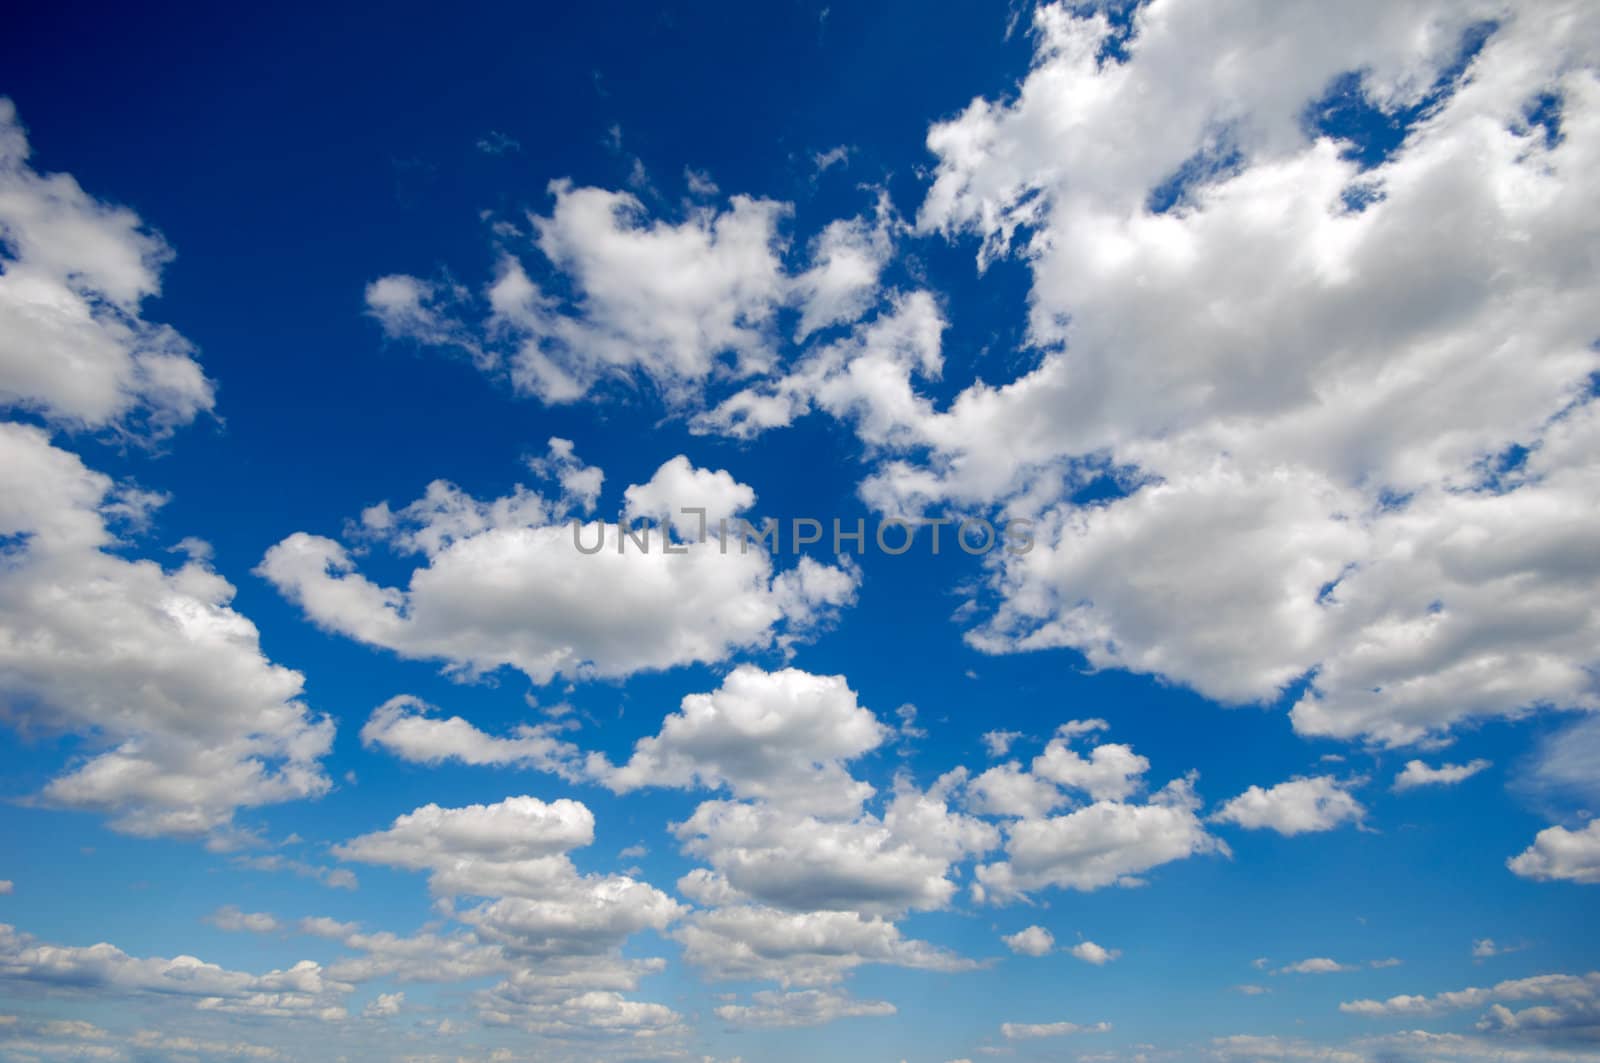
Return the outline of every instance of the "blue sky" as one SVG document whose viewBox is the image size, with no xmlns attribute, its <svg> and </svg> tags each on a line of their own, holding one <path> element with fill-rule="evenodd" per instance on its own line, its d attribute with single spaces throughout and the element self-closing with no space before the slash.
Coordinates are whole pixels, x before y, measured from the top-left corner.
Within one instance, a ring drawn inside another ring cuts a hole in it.
<svg viewBox="0 0 1600 1063">
<path fill-rule="evenodd" d="M 558 12 L 461 8 L 29 11 L 0 42 L 0 1059 L 839 1060 L 1582 1060 L 1600 1053 L 1600 825 L 1599 639 L 1600 341 L 1600 17 L 1573 3 L 1300 4 L 1159 0 L 1141 5 L 634 6 Z M 932 552 L 930 520 L 1021 521 L 1029 548 Z M 780 526 L 779 543 L 719 551 L 680 509 Z M 650 527 L 652 551 L 617 550 L 618 522 Z M 796 547 L 794 520 L 820 521 L 824 541 Z M 573 524 L 608 543 L 592 557 L 574 550 Z M 864 548 L 831 542 L 862 521 Z"/>
</svg>

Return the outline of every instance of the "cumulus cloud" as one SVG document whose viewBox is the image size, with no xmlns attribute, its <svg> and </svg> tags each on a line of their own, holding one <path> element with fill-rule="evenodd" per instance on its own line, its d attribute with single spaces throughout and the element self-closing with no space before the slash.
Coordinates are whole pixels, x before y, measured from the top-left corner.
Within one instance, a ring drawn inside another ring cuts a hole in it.
<svg viewBox="0 0 1600 1063">
<path fill-rule="evenodd" d="M 1031 925 L 1011 935 L 1002 936 L 1002 941 L 1015 953 L 1037 957 L 1045 955 L 1052 951 L 1055 945 L 1054 936 L 1046 929 L 1036 925 Z"/>
<path fill-rule="evenodd" d="M 254 623 L 230 607 L 235 589 L 194 552 L 175 569 L 124 556 L 125 532 L 140 525 L 161 497 L 116 485 L 31 427 L 4 423 L 0 428 L 0 532 L 9 543 L 0 576 L 0 686 L 7 696 L 9 723 L 26 730 L 75 732 L 87 736 L 82 755 L 47 785 L 40 799 L 49 804 L 104 812 L 115 829 L 138 835 L 210 835 L 221 845 L 233 835 L 236 809 L 319 796 L 331 786 L 319 763 L 332 742 L 333 722 L 313 716 L 302 700 L 303 676 L 264 657 Z"/>
<path fill-rule="evenodd" d="M 1457 784 L 1491 766 L 1491 762 L 1486 759 L 1478 758 L 1464 764 L 1441 764 L 1436 769 L 1419 760 L 1409 760 L 1393 782 L 1392 789 L 1397 792 L 1428 786 L 1445 786 Z"/>
<path fill-rule="evenodd" d="M 570 778 L 579 775 L 573 764 L 579 753 L 574 745 L 555 737 L 555 728 L 548 724 L 518 724 L 508 738 L 489 735 L 457 715 L 440 719 L 435 708 L 410 695 L 397 695 L 375 709 L 360 733 L 363 746 L 378 747 L 403 760 L 432 765 L 451 760 L 470 765 L 521 766 L 555 773 Z"/>
<path fill-rule="evenodd" d="M 875 448 L 911 443 L 906 424 L 931 413 L 930 401 L 916 394 L 911 382 L 916 379 L 938 380 L 943 366 L 941 339 L 947 323 L 935 297 L 927 291 L 897 294 L 884 312 L 854 328 L 850 334 L 810 350 L 781 377 L 746 387 L 691 421 L 694 431 L 750 438 L 770 429 L 786 426 L 815 409 L 854 423 L 861 438 Z"/>
<path fill-rule="evenodd" d="M 719 406 L 699 427 L 747 435 L 819 408 L 851 421 L 879 460 L 861 493 L 885 513 L 989 505 L 1038 518 L 1036 549 L 995 566 L 993 605 L 969 636 L 986 653 L 1072 647 L 1096 666 L 1154 673 L 1225 702 L 1272 702 L 1303 679 L 1291 719 L 1299 733 L 1405 745 L 1442 733 L 1460 721 L 1553 707 L 1593 709 L 1600 570 L 1593 562 L 1595 457 L 1596 274 L 1578 266 L 1600 233 L 1600 194 L 1586 177 L 1600 155 L 1600 82 L 1592 68 L 1600 17 L 1576 4 L 1548 10 L 1483 4 L 1242 5 L 1221 18 L 1208 5 L 1184 0 L 1141 9 L 1124 36 L 1105 13 L 1054 3 L 1036 9 L 1036 61 L 1013 97 L 979 100 L 928 132 L 937 167 L 917 219 L 922 232 L 980 239 L 980 265 L 1014 253 L 1032 273 L 1027 339 L 1039 354 L 1034 368 L 1014 380 L 973 384 L 939 407 L 921 385 L 939 373 L 937 309 L 904 296 L 896 310 Z M 1406 131 L 1392 149 L 1360 142 L 1319 118 L 1342 109 Z M 1114 485 L 1113 497 L 1078 506 L 1061 500 L 1095 478 Z M 1530 119 L 1544 100 L 1560 118 Z"/>
<path fill-rule="evenodd" d="M 1507 866 L 1518 876 L 1541 881 L 1562 880 L 1588 884 L 1600 883 L 1600 820 L 1593 820 L 1581 829 L 1574 830 L 1558 825 L 1540 831 L 1528 849 L 1507 861 Z"/>
<path fill-rule="evenodd" d="M 29 163 L 30 147 L 12 100 L 0 97 L 0 405 L 19 405 L 69 427 L 118 429 L 161 435 L 212 409 L 215 395 L 188 342 L 172 328 L 143 319 L 143 301 L 160 294 L 160 272 L 172 256 L 171 248 L 132 211 L 93 197 L 69 174 L 38 174 Z"/>
<path fill-rule="evenodd" d="M 778 362 L 777 314 L 790 306 L 800 311 L 797 341 L 830 326 L 854 321 L 873 306 L 898 223 L 885 196 L 873 215 L 839 219 L 825 227 L 807 247 L 807 268 L 792 271 L 784 264 L 789 240 L 780 230 L 793 209 L 788 204 L 736 194 L 724 205 L 689 203 L 678 221 L 653 216 L 633 193 L 578 186 L 559 179 L 548 186 L 554 202 L 549 215 L 533 215 L 531 241 L 507 228 L 495 276 L 480 296 L 457 285 L 398 274 L 379 278 L 366 287 L 367 308 L 390 337 L 463 352 L 486 372 L 507 378 L 515 390 L 555 404 L 576 401 L 607 381 L 645 380 L 672 405 L 687 403 L 710 381 L 764 374 Z M 715 184 L 697 174 L 690 184 L 703 199 L 716 195 Z"/>
<path fill-rule="evenodd" d="M 1208 834 L 1196 813 L 1200 806 L 1191 779 L 1175 779 L 1142 803 L 1101 800 L 1063 815 L 1019 820 L 1005 828 L 1004 860 L 977 867 L 974 894 L 978 899 L 1009 900 L 1046 887 L 1090 891 L 1114 885 L 1131 886 L 1142 884 L 1140 875 L 1160 865 L 1199 854 L 1228 852 L 1224 843 Z"/>
<path fill-rule="evenodd" d="M 805 813 L 762 802 L 707 801 L 674 830 L 689 854 L 705 859 L 736 891 L 777 907 L 799 910 L 849 910 L 889 915 L 911 910 L 936 910 L 949 904 L 957 888 L 950 875 L 952 864 L 970 855 L 986 852 L 999 842 L 998 832 L 989 824 L 950 809 L 945 794 L 903 786 L 881 815 L 866 813 L 846 818 Z"/>
<path fill-rule="evenodd" d="M 872 786 L 851 777 L 845 765 L 882 745 L 890 732 L 871 711 L 860 705 L 843 676 L 818 676 L 791 668 L 769 673 L 751 665 L 741 665 L 728 675 L 716 692 L 684 696 L 679 712 L 666 716 L 657 735 L 640 739 L 627 761 L 616 767 L 597 757 L 590 760 L 589 771 L 613 791 L 626 792 L 648 786 L 727 788 L 735 798 L 761 799 L 788 810 L 849 814 L 874 792 Z"/>
<path fill-rule="evenodd" d="M 673 935 L 683 946 L 686 961 L 704 970 L 709 977 L 724 980 L 772 980 L 786 987 L 832 985 L 860 966 L 874 964 L 940 971 L 970 970 L 976 964 L 928 943 L 904 937 L 892 921 L 851 911 L 784 911 L 758 905 L 737 905 L 693 913 Z"/>
<path fill-rule="evenodd" d="M 486 503 L 437 480 L 422 498 L 396 511 L 383 504 L 366 509 L 356 536 L 423 556 L 404 588 L 380 586 L 359 572 L 349 547 L 327 537 L 297 531 L 268 550 L 258 570 L 320 626 L 410 658 L 441 659 L 452 672 L 470 676 L 512 666 L 540 684 L 556 678 L 617 677 L 697 662 L 718 663 L 737 650 L 759 649 L 802 636 L 855 598 L 856 573 L 807 558 L 779 573 L 763 548 L 719 544 L 715 539 L 674 544 L 664 529 L 648 526 L 628 534 L 617 523 L 566 521 L 564 511 L 525 488 Z M 701 471 L 675 461 L 666 465 L 693 481 Z"/>
<path fill-rule="evenodd" d="M 1487 988 L 1472 987 L 1430 995 L 1398 995 L 1385 1000 L 1363 999 L 1341 1003 L 1340 1012 L 1371 1018 L 1430 1016 L 1466 1009 L 1490 1006 L 1477 1024 L 1480 1031 L 1508 1036 L 1530 1033 L 1540 1037 L 1563 1035 L 1590 1041 L 1600 1024 L 1600 971 L 1585 975 L 1549 974 L 1499 982 Z M 1518 1011 L 1506 1006 L 1538 1001 L 1546 1003 Z"/>
<path fill-rule="evenodd" d="M 1078 959 L 1095 966 L 1103 966 L 1118 958 L 1121 954 L 1119 950 L 1105 948 L 1091 941 L 1085 940 L 1074 945 L 1068 951 Z"/>
<path fill-rule="evenodd" d="M 1232 823 L 1248 829 L 1270 829 L 1287 836 L 1330 830 L 1346 823 L 1361 823 L 1366 810 L 1348 791 L 1345 784 L 1329 775 L 1291 780 L 1266 789 L 1254 785 L 1224 804 L 1211 818 L 1216 822 Z"/>
<path fill-rule="evenodd" d="M 567 853 L 593 842 L 594 816 L 582 803 L 564 798 L 548 802 L 518 795 L 494 804 L 446 808 L 431 803 L 398 817 L 388 828 L 356 837 L 334 849 L 344 859 L 426 872 L 443 911 L 465 928 L 449 936 L 429 932 L 406 938 L 391 934 L 347 933 L 341 940 L 365 954 L 334 966 L 343 976 L 363 980 L 390 975 L 422 980 L 457 980 L 501 973 L 502 980 L 474 997 L 481 1018 L 490 1023 L 558 1037 L 581 1032 L 636 1036 L 663 1036 L 680 1030 L 680 1017 L 667 1006 L 625 998 L 643 975 L 659 969 L 661 961 L 624 958 L 620 948 L 630 936 L 644 930 L 664 930 L 684 913 L 683 906 L 662 891 L 626 875 L 580 874 Z M 335 936 L 348 928 L 332 925 L 315 929 Z"/>
</svg>

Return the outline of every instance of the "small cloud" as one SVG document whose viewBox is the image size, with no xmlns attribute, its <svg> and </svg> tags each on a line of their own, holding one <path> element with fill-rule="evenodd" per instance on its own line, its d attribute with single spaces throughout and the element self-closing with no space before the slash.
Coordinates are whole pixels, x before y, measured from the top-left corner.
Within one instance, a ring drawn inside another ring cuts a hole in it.
<svg viewBox="0 0 1600 1063">
<path fill-rule="evenodd" d="M 1396 793 L 1427 786 L 1445 786 L 1457 784 L 1490 767 L 1491 761 L 1480 758 L 1464 764 L 1442 764 L 1436 768 L 1431 767 L 1420 760 L 1410 760 L 1395 778 L 1392 788 Z"/>
<path fill-rule="evenodd" d="M 1524 950 L 1529 947 L 1526 943 L 1520 943 L 1504 945 L 1497 944 L 1492 938 L 1474 939 L 1471 954 L 1477 961 Z"/>
<path fill-rule="evenodd" d="M 719 187 L 707 172 L 699 171 L 686 167 L 684 171 L 685 182 L 691 195 L 700 198 L 709 198 L 717 196 L 720 191 Z"/>
<path fill-rule="evenodd" d="M 991 757 L 1000 757 L 1007 754 L 1015 740 L 1021 737 L 1021 732 L 1016 731 L 996 730 L 985 733 L 982 737 L 982 741 Z"/>
<path fill-rule="evenodd" d="M 365 1007 L 362 1013 L 365 1017 L 371 1018 L 390 1017 L 399 1013 L 405 997 L 403 991 L 393 993 L 381 993 Z"/>
<path fill-rule="evenodd" d="M 483 153 L 495 156 L 501 156 L 509 153 L 520 152 L 521 146 L 520 142 L 506 134 L 495 130 L 491 130 L 476 141 L 476 148 Z"/>
<path fill-rule="evenodd" d="M 1248 996 L 1255 996 L 1267 994 L 1271 992 L 1270 988 L 1255 984 L 1241 984 L 1234 987 L 1235 991 Z"/>
<path fill-rule="evenodd" d="M 232 932 L 270 933 L 279 929 L 281 925 L 275 917 L 267 913 L 257 913 L 245 912 L 232 905 L 226 905 L 205 917 L 205 921 L 222 930 Z"/>
<path fill-rule="evenodd" d="M 1121 955 L 1120 950 L 1109 950 L 1091 941 L 1084 940 L 1070 949 L 1071 954 L 1080 960 L 1096 966 L 1102 966 L 1116 959 Z"/>
<path fill-rule="evenodd" d="M 1053 936 L 1047 929 L 1036 925 L 1031 925 L 1016 933 L 1002 937 L 1002 941 L 1015 953 L 1037 957 L 1045 955 L 1054 949 L 1055 942 Z"/>
<path fill-rule="evenodd" d="M 1330 958 L 1322 957 L 1313 957 L 1287 965 L 1276 970 L 1274 974 L 1322 974 L 1352 971 L 1358 969 L 1356 966 L 1342 964 Z"/>
<path fill-rule="evenodd" d="M 848 167 L 849 156 L 853 153 L 853 149 L 847 146 L 841 145 L 827 151 L 814 153 L 812 158 L 816 175 L 820 176 L 836 165 Z"/>
</svg>

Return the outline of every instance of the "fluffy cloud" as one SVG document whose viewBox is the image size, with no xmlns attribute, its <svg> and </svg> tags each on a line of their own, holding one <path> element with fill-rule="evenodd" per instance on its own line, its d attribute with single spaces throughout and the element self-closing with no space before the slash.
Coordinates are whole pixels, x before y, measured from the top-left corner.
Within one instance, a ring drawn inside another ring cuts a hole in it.
<svg viewBox="0 0 1600 1063">
<path fill-rule="evenodd" d="M 778 360 L 777 312 L 789 306 L 800 310 L 798 341 L 822 328 L 859 319 L 876 301 L 880 273 L 891 252 L 896 221 L 886 199 L 881 199 L 874 218 L 843 218 L 828 225 L 809 246 L 809 268 L 790 274 L 783 261 L 788 243 L 779 230 L 792 208 L 771 200 L 733 195 L 724 209 L 709 205 L 689 206 L 679 222 L 650 217 L 640 200 L 628 193 L 555 181 L 549 187 L 555 202 L 549 216 L 530 216 L 531 235 L 504 224 L 496 229 L 506 240 L 493 281 L 480 298 L 454 284 L 395 274 L 377 279 L 366 288 L 367 307 L 388 336 L 463 351 L 484 371 L 507 377 L 516 390 L 551 403 L 575 402 L 605 381 L 644 377 L 671 403 L 685 402 L 712 380 L 768 372 Z M 530 274 L 527 253 L 533 250 L 544 263 Z M 534 279 L 547 270 L 553 283 Z"/>
<path fill-rule="evenodd" d="M 718 980 L 774 980 L 786 987 L 831 985 L 861 965 L 877 964 L 942 971 L 969 970 L 976 964 L 925 942 L 906 938 L 891 921 L 853 911 L 788 912 L 762 906 L 742 905 L 694 913 L 673 935 L 684 945 L 684 958 Z"/>
<path fill-rule="evenodd" d="M 687 852 L 707 860 L 735 891 L 775 906 L 795 910 L 850 910 L 880 914 L 943 908 L 951 901 L 957 887 L 949 876 L 953 861 L 992 849 L 999 839 L 994 827 L 950 809 L 944 795 L 936 790 L 924 793 L 908 787 L 897 792 L 882 816 L 866 813 L 850 818 L 824 818 L 767 804 L 714 801 L 703 802 L 688 820 L 674 827 Z"/>
<path fill-rule="evenodd" d="M 37 174 L 28 163 L 29 146 L 12 101 L 0 97 L 0 405 L 16 404 L 74 427 L 139 429 L 159 435 L 213 408 L 213 389 L 183 337 L 167 326 L 146 321 L 140 314 L 143 300 L 160 294 L 160 271 L 173 254 L 163 240 L 146 228 L 133 211 L 95 199 L 68 174 Z"/>
<path fill-rule="evenodd" d="M 854 423 L 862 439 L 877 448 L 913 442 L 906 425 L 931 415 L 931 403 L 914 392 L 913 379 L 937 380 L 942 370 L 941 338 L 947 323 L 932 293 L 921 291 L 896 296 L 888 310 L 858 326 L 849 335 L 810 350 L 782 377 L 743 389 L 692 421 L 694 431 L 750 438 L 766 430 L 786 426 L 815 408 Z"/>
<path fill-rule="evenodd" d="M 1120 957 L 1120 950 L 1107 949 L 1091 941 L 1085 940 L 1074 945 L 1068 951 L 1078 959 L 1095 966 L 1102 966 Z"/>
<path fill-rule="evenodd" d="M 1084 791 L 1093 800 L 1117 801 L 1126 799 L 1143 787 L 1142 777 L 1150 763 L 1125 744 L 1105 744 L 1094 747 L 1087 759 L 1069 747 L 1076 735 L 1087 733 L 1080 720 L 1063 725 L 1032 766 L 1032 774 L 1070 789 Z"/>
<path fill-rule="evenodd" d="M 1345 823 L 1360 823 L 1366 810 L 1345 788 L 1344 784 L 1329 775 L 1310 778 L 1296 779 L 1265 789 L 1255 785 L 1224 804 L 1212 817 L 1213 821 L 1231 823 L 1250 829 L 1270 829 L 1287 836 L 1303 833 L 1331 830 Z"/>
<path fill-rule="evenodd" d="M 984 815 L 1036 818 L 1043 816 L 1067 802 L 1069 798 L 1055 783 L 1024 770 L 1016 761 L 1010 761 L 988 769 L 972 779 L 966 787 L 967 808 Z"/>
<path fill-rule="evenodd" d="M 1541 881 L 1562 880 L 1591 884 L 1600 883 L 1600 820 L 1593 820 L 1580 830 L 1573 830 L 1560 826 L 1553 826 L 1539 832 L 1531 846 L 1522 853 L 1508 860 L 1507 865 L 1516 875 Z"/>
<path fill-rule="evenodd" d="M 874 791 L 870 785 L 852 778 L 844 765 L 882 745 L 889 733 L 871 711 L 861 706 L 843 676 L 818 676 L 791 668 L 772 673 L 744 664 L 729 674 L 714 693 L 686 695 L 679 711 L 664 718 L 659 734 L 639 740 L 630 758 L 617 768 L 596 759 L 590 769 L 613 791 L 626 792 L 646 786 L 727 788 L 735 797 L 761 799 L 790 810 L 850 814 Z"/>
<path fill-rule="evenodd" d="M 1393 782 L 1392 789 L 1397 792 L 1428 786 L 1444 786 L 1453 785 L 1473 776 L 1491 766 L 1491 762 L 1480 757 L 1465 764 L 1443 764 L 1434 768 L 1419 760 L 1409 760 Z"/>
<path fill-rule="evenodd" d="M 443 659 L 453 671 L 473 676 L 509 665 L 542 684 L 556 677 L 621 676 L 696 662 L 718 662 L 738 649 L 756 649 L 796 638 L 854 599 L 855 573 L 804 558 L 795 567 L 776 574 L 764 549 L 697 541 L 671 547 L 661 529 L 646 527 L 628 538 L 617 524 L 567 522 L 558 508 L 526 489 L 486 503 L 472 498 L 448 483 L 434 482 L 424 497 L 395 512 L 382 504 L 364 512 L 360 534 L 424 556 L 405 589 L 380 586 L 358 572 L 349 549 L 332 539 L 299 531 L 269 549 L 258 570 L 321 626 L 408 657 Z M 667 462 L 692 480 L 700 471 Z"/>
<path fill-rule="evenodd" d="M 1554 974 L 1504 981 L 1487 988 L 1474 987 L 1427 996 L 1401 995 L 1382 1000 L 1364 999 L 1339 1004 L 1341 1012 L 1372 1018 L 1435 1015 L 1488 1005 L 1488 1010 L 1478 1019 L 1477 1030 L 1503 1040 L 1522 1038 L 1538 1041 L 1592 1042 L 1600 1032 L 1600 971 L 1581 976 Z M 1507 1006 L 1532 1002 L 1544 1002 L 1517 1010 Z"/>
<path fill-rule="evenodd" d="M 1037 548 L 996 567 L 997 606 L 970 635 L 989 653 L 1070 646 L 1096 665 L 1155 673 L 1226 702 L 1274 701 L 1297 679 L 1307 683 L 1292 718 L 1300 733 L 1410 744 L 1474 717 L 1518 714 L 1545 706 L 1592 708 L 1600 571 L 1593 562 L 1595 463 L 1596 274 L 1579 266 L 1600 233 L 1600 193 L 1585 176 L 1600 157 L 1600 81 L 1592 70 L 1600 18 L 1577 4 L 1548 9 L 1484 4 L 1239 5 L 1223 14 L 1191 0 L 1140 8 L 1124 37 L 1105 14 L 1052 3 L 1036 10 L 1036 62 L 1013 98 L 976 101 L 927 136 L 938 168 L 917 220 L 922 232 L 981 238 L 980 263 L 1015 252 L 1032 271 L 1028 341 L 1040 352 L 1036 368 L 1011 382 L 973 384 L 940 408 L 914 385 L 939 371 L 936 326 L 910 346 L 871 340 L 871 323 L 833 355 L 815 351 L 777 382 L 753 385 L 701 425 L 745 435 L 816 406 L 852 420 L 871 447 L 890 450 L 862 490 L 884 512 L 993 505 L 1040 519 Z M 1360 117 L 1338 128 L 1397 127 L 1407 134 L 1393 149 L 1346 138 L 1327 115 Z M 1098 476 L 1116 483 L 1117 496 L 1081 506 L 1060 500 Z M 1485 23 L 1494 25 L 1477 52 L 1464 55 Z"/>
<path fill-rule="evenodd" d="M 977 867 L 974 893 L 981 899 L 1006 900 L 1049 886 L 1089 891 L 1113 885 L 1132 886 L 1143 881 L 1137 876 L 1159 865 L 1199 854 L 1228 851 L 1222 842 L 1208 834 L 1196 814 L 1200 804 L 1190 779 L 1176 779 L 1140 804 L 1101 800 L 1064 815 L 1017 821 L 1006 828 L 1005 860 Z"/>
<path fill-rule="evenodd" d="M 1053 935 L 1046 929 L 1033 924 L 1016 933 L 1002 937 L 1002 941 L 1015 953 L 1038 957 L 1048 954 L 1054 949 L 1055 941 Z"/>
<path fill-rule="evenodd" d="M 229 970 L 184 954 L 173 958 L 135 958 L 106 942 L 85 947 L 42 944 L 11 926 L 0 924 L 0 979 L 83 993 L 129 995 L 155 994 L 192 999 L 197 1009 L 271 1017 L 310 1017 L 336 1021 L 347 1017 L 343 999 L 354 987 L 328 977 L 321 965 L 304 960 L 287 969 L 256 975 Z"/>
<path fill-rule="evenodd" d="M 354 838 L 334 850 L 345 859 L 429 872 L 429 883 L 445 911 L 467 929 L 448 937 L 428 932 L 409 939 L 389 934 L 344 933 L 343 942 L 366 954 L 334 966 L 347 977 L 366 979 L 388 975 L 424 980 L 455 980 L 499 973 L 505 978 L 475 997 L 480 1016 L 487 1022 L 556 1037 L 582 1033 L 651 1036 L 678 1032 L 680 1018 L 668 1007 L 622 997 L 643 975 L 659 969 L 659 961 L 624 959 L 620 946 L 639 930 L 664 930 L 683 913 L 682 905 L 651 885 L 623 875 L 580 874 L 566 853 L 593 842 L 594 818 L 585 805 L 567 798 L 548 802 L 522 795 L 494 804 L 447 808 L 429 804 L 397 818 L 389 828 Z M 460 907 L 463 898 L 482 898 L 478 903 Z M 326 929 L 337 936 L 347 928 L 332 926 Z"/>
<path fill-rule="evenodd" d="M 88 735 L 85 757 L 49 783 L 42 796 L 47 803 L 106 812 L 115 828 L 133 834 L 210 834 L 225 841 L 236 809 L 317 796 L 331 785 L 319 765 L 334 734 L 331 721 L 314 718 L 300 699 L 304 677 L 263 657 L 254 624 L 229 606 L 235 589 L 208 566 L 199 550 L 174 569 L 122 556 L 118 528 L 137 527 L 162 498 L 118 487 L 30 427 L 0 424 L 0 535 L 9 541 L 0 579 L 0 677 L 15 722 L 25 727 Z"/>
<path fill-rule="evenodd" d="M 752 1027 L 791 1027 L 820 1025 L 849 1017 L 895 1015 L 897 1010 L 894 1005 L 885 1001 L 859 1001 L 841 993 L 819 990 L 802 990 L 791 992 L 761 991 L 753 994 L 751 1004 L 723 1004 L 714 1011 L 718 1017 L 737 1026 Z"/>
<path fill-rule="evenodd" d="M 629 486 L 625 491 L 625 515 L 631 519 L 650 518 L 664 524 L 670 521 L 681 538 L 692 540 L 716 534 L 724 521 L 730 520 L 754 505 L 756 497 L 752 488 L 735 480 L 726 470 L 696 469 L 685 455 L 679 455 L 661 465 L 646 483 Z M 701 514 L 684 514 L 684 509 L 700 509 Z"/>
<path fill-rule="evenodd" d="M 417 763 L 437 764 L 450 759 L 472 765 L 499 765 L 528 767 L 574 778 L 577 773 L 571 762 L 578 756 L 576 747 L 555 737 L 551 725 L 517 725 L 511 737 L 500 738 L 486 734 L 458 715 L 440 719 L 433 707 L 410 695 L 398 695 L 376 708 L 359 734 L 365 747 L 379 747 L 401 759 Z"/>
</svg>

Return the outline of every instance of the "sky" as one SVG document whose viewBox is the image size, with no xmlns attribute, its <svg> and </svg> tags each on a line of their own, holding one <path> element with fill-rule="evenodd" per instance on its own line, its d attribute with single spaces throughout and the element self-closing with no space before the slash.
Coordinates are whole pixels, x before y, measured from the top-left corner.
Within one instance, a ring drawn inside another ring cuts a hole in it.
<svg viewBox="0 0 1600 1063">
<path fill-rule="evenodd" d="M 1600 1055 L 1600 204 L 1600 10 L 1580 2 L 1156 0 L 1141 4 L 722 4 L 222 7 L 41 5 L 8 14 L 0 59 L 0 1060 L 857 1061 L 1571 1061 Z"/>
</svg>

